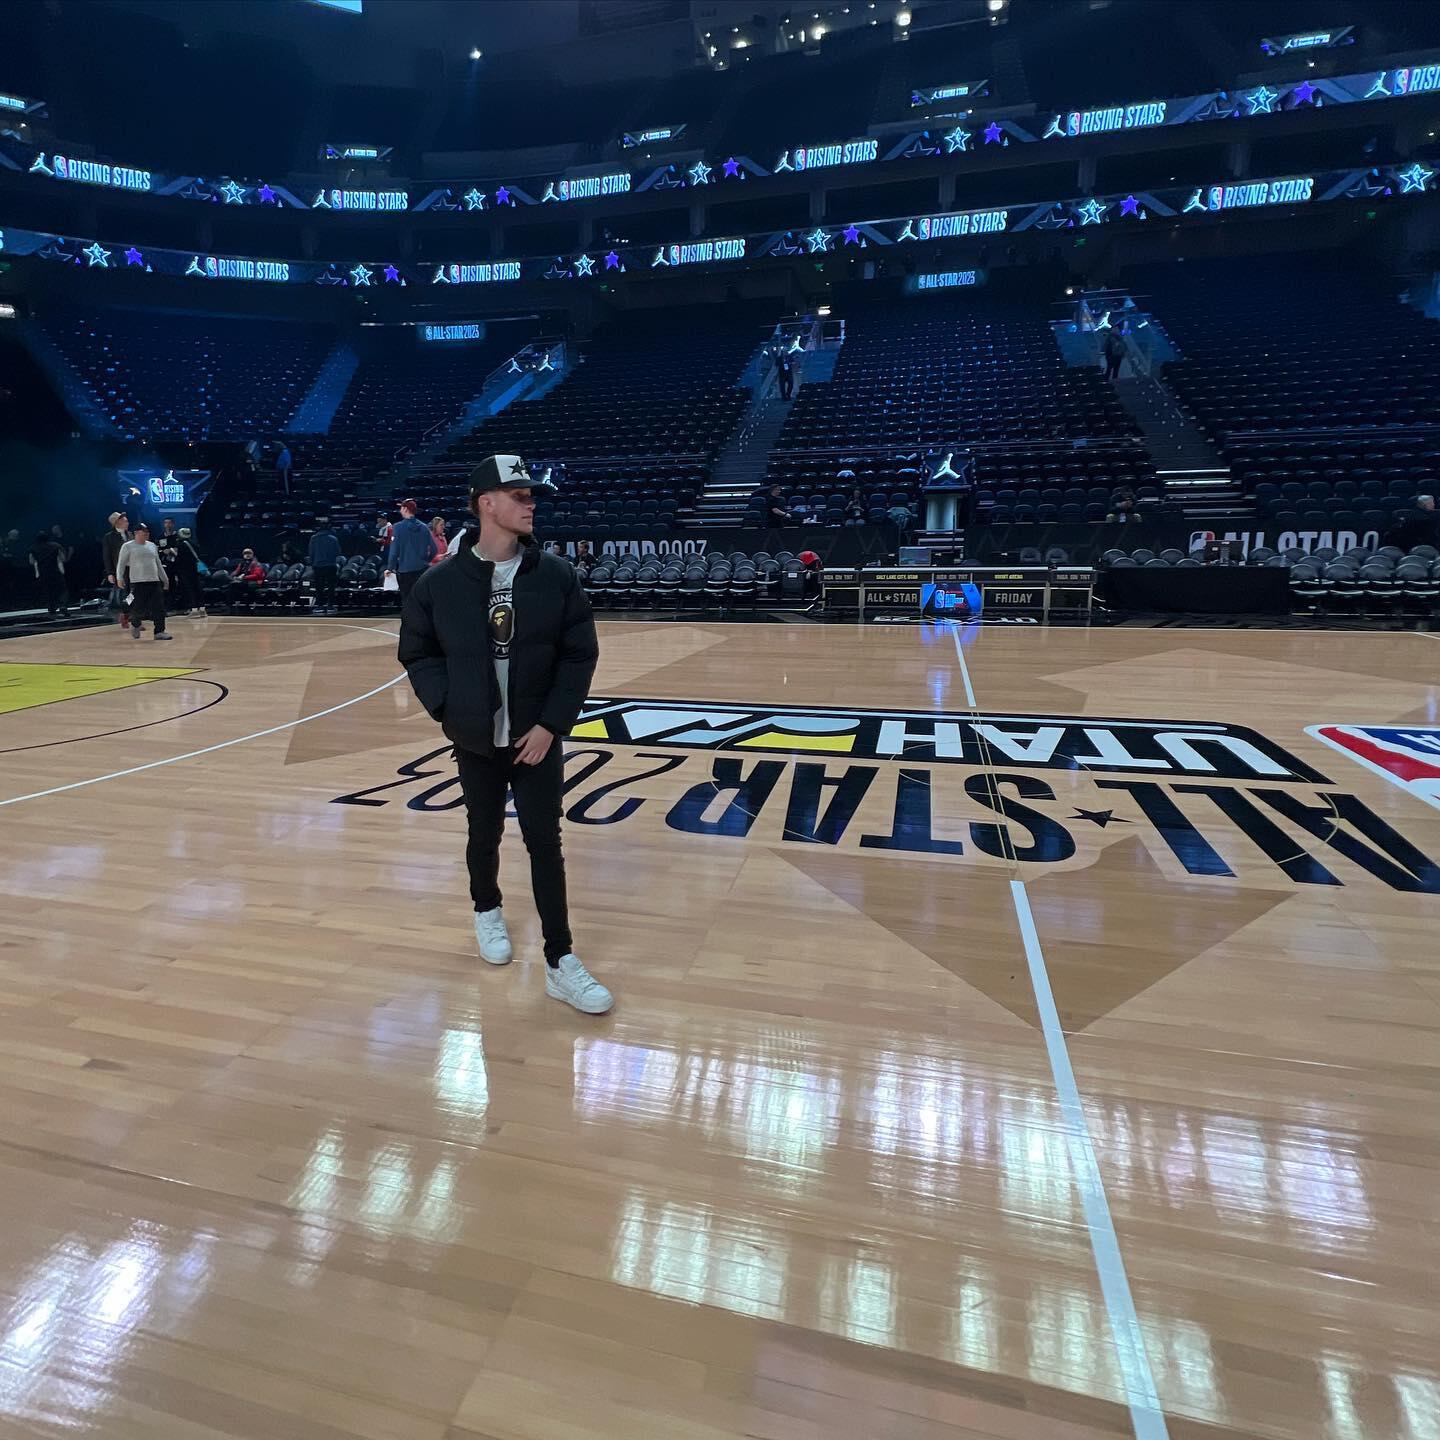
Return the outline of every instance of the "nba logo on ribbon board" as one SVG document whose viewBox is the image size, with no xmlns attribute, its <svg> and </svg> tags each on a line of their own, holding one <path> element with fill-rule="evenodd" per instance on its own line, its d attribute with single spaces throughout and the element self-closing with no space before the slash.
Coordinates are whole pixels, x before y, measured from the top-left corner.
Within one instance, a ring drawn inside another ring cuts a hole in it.
<svg viewBox="0 0 1440 1440">
<path fill-rule="evenodd" d="M 1307 732 L 1435 808 L 1440 809 L 1440 726 L 1374 726 L 1326 725 L 1307 727 Z"/>
</svg>

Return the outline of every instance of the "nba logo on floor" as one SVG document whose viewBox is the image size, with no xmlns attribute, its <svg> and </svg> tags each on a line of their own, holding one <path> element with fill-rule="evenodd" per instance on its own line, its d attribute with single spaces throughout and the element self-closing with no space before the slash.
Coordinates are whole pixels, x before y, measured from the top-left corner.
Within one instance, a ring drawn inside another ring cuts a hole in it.
<svg viewBox="0 0 1440 1440">
<path fill-rule="evenodd" d="M 1440 726 L 1368 726 L 1328 725 L 1308 727 L 1307 733 L 1311 734 L 1434 807 L 1440 810 Z"/>
</svg>

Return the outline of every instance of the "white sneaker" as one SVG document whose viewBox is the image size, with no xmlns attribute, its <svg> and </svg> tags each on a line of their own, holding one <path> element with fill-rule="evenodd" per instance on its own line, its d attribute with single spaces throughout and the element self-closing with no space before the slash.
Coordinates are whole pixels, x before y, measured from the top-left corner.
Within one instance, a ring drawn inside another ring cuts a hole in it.
<svg viewBox="0 0 1440 1440">
<path fill-rule="evenodd" d="M 614 1004 L 612 993 L 591 976 L 578 957 L 571 953 L 561 957 L 557 967 L 546 966 L 546 991 L 549 996 L 559 999 L 585 1014 L 599 1015 L 608 1012 Z"/>
<path fill-rule="evenodd" d="M 475 932 L 481 956 L 488 963 L 498 966 L 509 964 L 513 957 L 513 951 L 501 908 L 497 907 L 485 912 L 477 912 L 475 916 Z"/>
</svg>

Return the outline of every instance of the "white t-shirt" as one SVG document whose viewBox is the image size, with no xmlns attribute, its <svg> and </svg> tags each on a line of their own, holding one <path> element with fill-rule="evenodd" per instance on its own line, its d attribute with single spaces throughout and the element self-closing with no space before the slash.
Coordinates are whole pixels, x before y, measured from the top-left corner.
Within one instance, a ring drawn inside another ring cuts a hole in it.
<svg viewBox="0 0 1440 1440">
<path fill-rule="evenodd" d="M 494 743 L 497 750 L 510 747 L 511 742 L 508 701 L 508 680 L 510 650 L 514 635 L 513 581 L 521 562 L 522 554 L 518 553 L 511 560 L 495 564 L 492 579 L 488 621 L 500 704 L 495 716 Z M 477 545 L 475 554 L 481 555 Z"/>
</svg>

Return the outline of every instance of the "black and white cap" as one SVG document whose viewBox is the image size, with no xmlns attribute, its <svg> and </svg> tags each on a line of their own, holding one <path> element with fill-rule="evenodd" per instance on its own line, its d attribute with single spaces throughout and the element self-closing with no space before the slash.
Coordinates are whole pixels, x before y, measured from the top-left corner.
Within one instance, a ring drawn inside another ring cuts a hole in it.
<svg viewBox="0 0 1440 1440">
<path fill-rule="evenodd" d="M 554 494 L 555 487 L 546 479 L 536 479 L 532 477 L 523 459 L 516 455 L 496 454 L 483 459 L 470 474 L 470 491 L 472 500 L 481 494 L 492 491 L 524 488 Z"/>
</svg>

